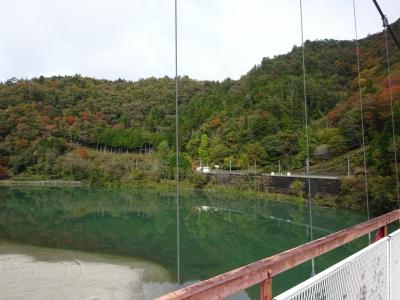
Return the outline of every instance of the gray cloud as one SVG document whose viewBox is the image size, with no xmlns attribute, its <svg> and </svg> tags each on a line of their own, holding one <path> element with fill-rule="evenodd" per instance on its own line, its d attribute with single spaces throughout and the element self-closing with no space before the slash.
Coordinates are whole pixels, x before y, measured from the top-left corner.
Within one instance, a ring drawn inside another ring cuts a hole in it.
<svg viewBox="0 0 400 300">
<path fill-rule="evenodd" d="M 20 0 L 6 1 L 2 0 L 2 15 L 0 22 L 0 81 L 13 77 L 22 78 L 44 75 L 48 76 L 80 73 L 85 76 L 112 79 L 122 78 L 134 80 L 151 76 L 174 76 L 173 0 L 57 0 Z M 211 79 L 238 78 L 245 73 L 265 56 L 272 56 L 290 51 L 294 44 L 300 45 L 300 31 L 299 0 L 268 1 L 264 0 L 178 0 L 179 10 L 179 72 L 198 79 Z M 303 0 L 305 39 L 335 38 L 340 39 L 354 39 L 352 0 Z M 382 30 L 380 18 L 370 0 L 356 0 L 359 37 Z M 388 16 L 390 22 L 400 17 L 400 0 L 379 0 L 383 10 Z"/>
</svg>

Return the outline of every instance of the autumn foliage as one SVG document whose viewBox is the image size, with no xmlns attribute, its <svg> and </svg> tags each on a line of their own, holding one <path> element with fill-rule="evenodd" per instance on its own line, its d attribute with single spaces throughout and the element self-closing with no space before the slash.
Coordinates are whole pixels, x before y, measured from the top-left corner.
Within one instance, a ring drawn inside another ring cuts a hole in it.
<svg viewBox="0 0 400 300">
<path fill-rule="evenodd" d="M 84 148 L 80 148 L 79 147 L 78 152 L 79 157 L 83 158 L 84 159 L 90 158 L 89 157 L 88 150 Z"/>
</svg>

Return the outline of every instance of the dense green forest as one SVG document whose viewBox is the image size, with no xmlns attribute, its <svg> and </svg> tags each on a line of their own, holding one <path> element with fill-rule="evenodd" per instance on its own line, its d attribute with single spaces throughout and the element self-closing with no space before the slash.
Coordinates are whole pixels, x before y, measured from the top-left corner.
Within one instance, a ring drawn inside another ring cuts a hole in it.
<svg viewBox="0 0 400 300">
<path fill-rule="evenodd" d="M 101 184 L 107 181 L 137 181 L 149 176 L 151 180 L 172 179 L 174 172 L 175 118 L 175 84 L 173 78 L 148 78 L 134 82 L 120 79 L 115 81 L 101 80 L 74 75 L 21 79 L 12 78 L 0 84 L 0 178 L 19 177 L 86 180 L 94 184 Z M 289 53 L 262 60 L 238 80 L 210 81 L 197 81 L 184 76 L 179 78 L 180 120 L 180 141 L 182 180 L 196 177 L 191 171 L 199 162 L 228 168 L 231 162 L 234 169 L 274 170 L 279 161 L 284 170 L 303 169 L 306 156 L 301 48 L 295 46 Z M 311 165 L 315 169 L 327 162 L 351 155 L 353 168 L 356 175 L 362 163 L 360 154 L 361 128 L 355 43 L 351 41 L 318 40 L 305 42 L 305 55 L 308 110 L 310 121 Z M 396 205 L 394 170 L 394 155 L 384 34 L 380 32 L 360 40 L 361 81 L 371 199 L 377 210 L 385 210 Z M 392 72 L 392 90 L 394 103 L 396 128 L 400 131 L 400 52 L 389 39 L 389 49 Z M 343 183 L 344 194 L 340 198 L 342 206 L 360 207 L 362 202 L 362 176 L 354 176 Z M 400 19 L 392 25 L 395 33 L 400 37 Z M 155 149 L 152 155 L 128 154 L 138 153 L 143 149 Z M 395 143 L 400 147 L 400 139 Z"/>
</svg>

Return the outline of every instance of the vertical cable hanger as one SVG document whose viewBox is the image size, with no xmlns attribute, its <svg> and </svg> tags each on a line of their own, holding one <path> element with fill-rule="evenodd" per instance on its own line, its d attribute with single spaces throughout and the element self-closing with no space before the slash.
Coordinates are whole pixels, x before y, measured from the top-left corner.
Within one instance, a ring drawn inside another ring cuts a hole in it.
<svg viewBox="0 0 400 300">
<path fill-rule="evenodd" d="M 177 225 L 176 229 L 177 233 L 177 279 L 178 285 L 180 282 L 180 230 L 179 199 L 179 154 L 179 102 L 178 93 L 179 89 L 178 76 L 178 52 L 177 45 L 178 47 L 177 22 L 177 0 L 175 0 L 174 18 L 175 22 L 174 21 L 175 43 L 175 121 L 176 125 L 175 129 L 176 133 L 176 167 L 176 217 Z"/>
<path fill-rule="evenodd" d="M 385 18 L 383 24 L 384 28 L 385 40 L 386 53 L 387 67 L 388 78 L 389 92 L 390 104 L 391 112 L 392 134 L 393 143 L 394 155 L 395 170 L 396 186 L 397 204 L 397 208 L 400 209 L 400 202 L 399 181 L 398 169 L 397 160 L 396 137 L 395 128 L 394 116 L 393 99 L 392 91 L 391 74 L 391 69 L 389 55 L 388 41 L 387 34 L 387 30 L 384 24 L 388 24 L 386 17 Z"/>
<path fill-rule="evenodd" d="M 303 23 L 303 19 L 302 0 L 300 0 L 300 8 L 301 30 L 302 56 L 303 83 L 304 101 L 304 110 L 305 124 L 306 146 L 306 169 L 308 198 L 309 212 L 310 234 L 310 240 L 313 241 L 313 227 L 312 210 L 311 187 L 311 181 L 309 169 L 310 158 L 309 151 L 309 143 L 308 112 L 307 97 L 306 80 L 305 57 L 304 44 Z M 311 263 L 312 267 L 311 276 L 315 276 L 315 265 L 314 258 L 312 258 Z"/>
<path fill-rule="evenodd" d="M 355 0 L 352 0 L 353 6 L 353 15 L 354 19 L 355 37 L 356 50 L 357 64 L 358 81 L 359 97 L 360 113 L 361 123 L 361 127 L 362 135 L 361 146 L 363 154 L 364 176 L 365 193 L 366 205 L 367 218 L 369 221 L 370 217 L 369 206 L 368 185 L 367 164 L 366 160 L 365 139 L 364 121 L 363 116 L 363 105 L 361 85 L 360 64 L 359 52 L 358 35 L 357 25 L 356 10 Z M 368 234 L 369 244 L 371 243 L 371 233 Z"/>
<path fill-rule="evenodd" d="M 378 4 L 376 0 L 373 1 L 381 16 L 382 20 L 382 24 L 384 28 L 385 42 L 386 53 L 387 67 L 388 78 L 389 90 L 389 95 L 391 112 L 392 134 L 394 154 L 395 171 L 396 185 L 397 207 L 400 210 L 400 199 L 399 184 L 399 180 L 397 160 L 396 135 L 395 130 L 394 114 L 393 101 L 392 89 L 391 76 L 391 69 L 389 55 L 388 39 L 387 34 L 388 29 L 391 35 L 400 50 L 400 44 L 397 40 L 391 28 L 387 18 L 383 13 Z"/>
</svg>

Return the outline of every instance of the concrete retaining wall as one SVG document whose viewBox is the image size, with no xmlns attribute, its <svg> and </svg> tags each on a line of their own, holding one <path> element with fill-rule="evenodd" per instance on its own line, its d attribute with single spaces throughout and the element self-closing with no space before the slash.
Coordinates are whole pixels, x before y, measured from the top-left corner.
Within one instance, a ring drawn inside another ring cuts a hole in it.
<svg viewBox="0 0 400 300">
<path fill-rule="evenodd" d="M 244 186 L 252 188 L 259 191 L 283 193 L 289 193 L 290 185 L 296 180 L 303 182 L 305 192 L 307 192 L 308 184 L 308 179 L 304 177 L 288 176 L 281 176 L 277 175 L 273 176 L 267 175 L 250 175 L 228 174 L 208 174 L 210 180 L 219 184 L 230 185 L 240 187 Z M 314 195 L 326 195 L 335 196 L 339 195 L 341 188 L 341 184 L 339 179 L 327 178 L 310 178 L 311 186 L 311 193 Z"/>
</svg>

